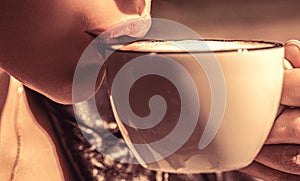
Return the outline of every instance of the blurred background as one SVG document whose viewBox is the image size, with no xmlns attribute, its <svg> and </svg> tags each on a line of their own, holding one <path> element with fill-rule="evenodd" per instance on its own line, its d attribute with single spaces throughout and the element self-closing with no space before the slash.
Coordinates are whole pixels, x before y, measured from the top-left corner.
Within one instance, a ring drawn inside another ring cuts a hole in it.
<svg viewBox="0 0 300 181">
<path fill-rule="evenodd" d="M 183 24 L 191 28 L 200 34 L 201 37 L 206 38 L 239 39 L 250 39 L 276 41 L 284 42 L 290 39 L 300 39 L 300 0 L 153 0 L 152 15 L 155 18 L 163 18 L 173 20 Z"/>
</svg>

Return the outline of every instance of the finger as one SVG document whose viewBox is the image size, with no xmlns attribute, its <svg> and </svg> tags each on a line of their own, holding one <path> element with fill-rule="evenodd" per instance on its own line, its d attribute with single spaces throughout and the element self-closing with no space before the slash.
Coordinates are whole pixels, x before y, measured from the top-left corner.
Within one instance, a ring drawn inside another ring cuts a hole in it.
<svg viewBox="0 0 300 181">
<path fill-rule="evenodd" d="M 286 173 L 270 168 L 264 165 L 254 161 L 252 164 L 240 170 L 238 170 L 242 172 L 252 176 L 255 177 L 262 179 L 266 181 L 298 181 L 300 180 L 300 176 Z"/>
<path fill-rule="evenodd" d="M 284 144 L 282 143 L 289 144 L 300 144 L 300 109 L 293 108 L 289 108 L 284 110 L 276 120 L 268 137 L 266 141 L 266 144 Z"/>
<path fill-rule="evenodd" d="M 284 75 L 283 87 L 282 92 L 281 100 L 281 104 L 290 106 L 294 106 L 296 107 L 300 106 L 300 68 L 296 68 L 289 70 L 285 70 Z"/>
<path fill-rule="evenodd" d="M 263 148 L 255 159 L 255 161 L 267 166 L 267 167 L 287 173 L 298 175 L 300 175 L 300 145 L 267 145 L 263 147 Z"/>
<path fill-rule="evenodd" d="M 281 104 L 287 105 L 290 106 L 299 106 L 300 104 L 300 97 L 299 93 L 300 87 L 300 69 L 297 68 L 300 68 L 300 41 L 296 40 L 289 40 L 285 45 L 285 58 L 284 65 L 287 70 L 286 70 L 284 74 L 283 89 L 281 100 Z"/>
<path fill-rule="evenodd" d="M 285 44 L 285 58 L 294 66 L 292 67 L 299 68 L 300 68 L 300 41 L 296 40 L 291 40 L 286 43 Z"/>
</svg>

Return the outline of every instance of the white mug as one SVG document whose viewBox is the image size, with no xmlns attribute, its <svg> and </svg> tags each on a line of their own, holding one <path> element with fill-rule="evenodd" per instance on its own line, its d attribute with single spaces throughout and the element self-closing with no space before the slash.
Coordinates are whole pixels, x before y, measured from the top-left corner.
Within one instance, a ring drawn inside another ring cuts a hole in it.
<svg viewBox="0 0 300 181">
<path fill-rule="evenodd" d="M 140 40 L 130 44 L 113 46 L 114 53 L 108 59 L 106 66 L 106 74 L 109 87 L 109 94 L 115 117 L 125 140 L 138 160 L 144 167 L 154 170 L 179 173 L 202 173 L 226 171 L 240 169 L 250 164 L 254 159 L 262 147 L 272 127 L 280 102 L 283 77 L 283 66 L 284 52 L 283 45 L 279 43 L 256 41 L 232 40 Z"/>
</svg>

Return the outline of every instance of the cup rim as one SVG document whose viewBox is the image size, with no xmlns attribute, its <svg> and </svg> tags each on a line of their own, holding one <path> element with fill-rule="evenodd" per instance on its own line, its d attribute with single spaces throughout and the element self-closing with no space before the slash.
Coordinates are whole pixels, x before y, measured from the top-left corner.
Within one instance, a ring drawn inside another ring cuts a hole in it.
<svg viewBox="0 0 300 181">
<path fill-rule="evenodd" d="M 253 51 L 264 50 L 269 49 L 280 48 L 284 46 L 282 43 L 270 41 L 254 40 L 231 39 L 230 39 L 141 39 L 122 44 L 118 44 L 124 46 L 132 43 L 144 41 L 152 41 L 159 42 L 168 41 L 172 41 L 176 42 L 177 41 L 183 41 L 187 40 L 187 41 L 191 40 L 202 41 L 208 41 L 229 42 L 237 42 L 254 43 L 265 44 L 269 44 L 270 46 L 263 47 L 243 48 L 238 48 L 219 50 L 198 50 L 190 51 L 186 50 L 178 51 L 168 51 L 170 50 L 165 51 L 161 51 L 139 50 L 126 50 L 116 49 L 111 46 L 115 45 L 117 44 L 109 45 L 107 48 L 111 50 L 111 51 L 127 53 L 140 53 L 145 54 L 145 53 L 166 54 L 175 54 L 196 53 L 219 53 L 232 52 L 236 52 L 240 50 L 240 49 L 249 51 Z"/>
</svg>

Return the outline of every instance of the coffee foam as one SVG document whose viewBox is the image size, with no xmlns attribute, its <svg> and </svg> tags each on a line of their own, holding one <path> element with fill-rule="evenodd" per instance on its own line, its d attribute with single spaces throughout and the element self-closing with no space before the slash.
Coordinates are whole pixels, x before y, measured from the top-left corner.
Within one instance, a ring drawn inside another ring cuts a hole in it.
<svg viewBox="0 0 300 181">
<path fill-rule="evenodd" d="M 257 42 L 241 41 L 216 41 L 210 40 L 206 41 L 196 40 L 188 40 L 166 41 L 150 41 L 144 40 L 146 41 L 140 41 L 134 42 L 130 44 L 124 45 L 113 45 L 112 48 L 124 51 L 150 52 L 182 52 L 189 51 L 193 52 L 210 51 L 219 51 L 238 50 L 242 50 L 273 47 L 275 45 L 270 43 Z"/>
</svg>

